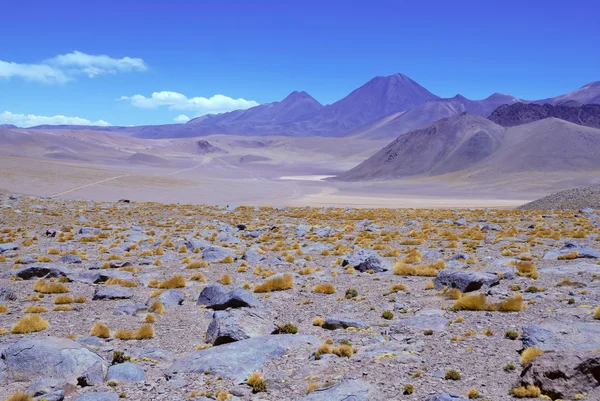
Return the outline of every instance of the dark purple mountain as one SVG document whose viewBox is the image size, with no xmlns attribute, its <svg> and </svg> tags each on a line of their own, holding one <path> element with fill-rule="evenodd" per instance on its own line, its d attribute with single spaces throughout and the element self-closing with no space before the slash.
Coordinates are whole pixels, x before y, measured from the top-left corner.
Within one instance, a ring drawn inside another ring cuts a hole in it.
<svg viewBox="0 0 600 401">
<path fill-rule="evenodd" d="M 503 105 L 494 110 L 489 117 L 490 120 L 505 127 L 511 127 L 529 123 L 551 117 L 553 117 L 580 125 L 592 127 L 596 128 L 600 128 L 600 104 L 594 104 L 578 105 L 572 100 L 556 106 L 549 104 L 544 105 L 519 103 L 508 105 Z"/>
</svg>

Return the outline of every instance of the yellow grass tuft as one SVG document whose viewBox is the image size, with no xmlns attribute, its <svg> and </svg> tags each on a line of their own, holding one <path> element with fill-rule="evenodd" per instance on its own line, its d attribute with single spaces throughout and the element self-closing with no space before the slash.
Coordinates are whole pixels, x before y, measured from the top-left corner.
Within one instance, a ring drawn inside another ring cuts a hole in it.
<svg viewBox="0 0 600 401">
<path fill-rule="evenodd" d="M 124 287 L 137 287 L 138 283 L 134 281 L 125 279 L 117 278 L 110 278 L 104 283 L 107 285 L 120 285 Z"/>
<path fill-rule="evenodd" d="M 129 331 L 120 329 L 115 332 L 114 337 L 123 340 L 131 340 L 135 339 L 140 340 L 153 338 L 154 334 L 154 330 L 152 326 L 148 324 L 144 324 L 136 331 Z"/>
<path fill-rule="evenodd" d="M 218 281 L 220 283 L 224 285 L 228 285 L 232 284 L 233 280 L 231 276 L 228 274 L 223 274 Z"/>
<path fill-rule="evenodd" d="M 523 386 L 511 389 L 512 396 L 513 395 L 518 398 L 536 398 L 540 396 L 542 394 L 540 388 L 536 386 L 530 385 L 526 385 L 528 386 Z"/>
<path fill-rule="evenodd" d="M 487 297 L 483 294 L 464 294 L 456 300 L 454 304 L 451 306 L 450 310 L 456 311 L 460 310 L 483 311 L 517 312 L 522 310 L 524 308 L 522 295 L 520 293 L 514 297 L 495 304 L 491 304 L 487 303 Z"/>
<path fill-rule="evenodd" d="M 335 288 L 332 284 L 326 283 L 322 283 L 315 286 L 314 285 L 313 291 L 314 293 L 333 294 L 336 292 Z"/>
<path fill-rule="evenodd" d="M 23 391 L 18 391 L 11 394 L 7 399 L 6 397 L 5 401 L 32 401 L 34 400 L 32 396 L 31 396 L 27 393 Z"/>
<path fill-rule="evenodd" d="M 158 284 L 158 288 L 160 289 L 164 289 L 183 288 L 186 286 L 186 278 L 180 275 L 175 275 L 169 279 L 162 282 Z"/>
<path fill-rule="evenodd" d="M 535 280 L 539 278 L 539 273 L 535 265 L 530 261 L 515 261 L 514 264 L 517 270 L 516 274 L 520 276 L 529 277 Z"/>
<path fill-rule="evenodd" d="M 287 290 L 292 288 L 294 283 L 292 275 L 286 273 L 286 274 L 268 279 L 264 281 L 260 284 L 256 284 L 254 288 L 254 292 L 261 293 L 273 291 L 280 291 Z"/>
<path fill-rule="evenodd" d="M 51 282 L 47 282 L 43 279 L 39 279 L 34 285 L 34 291 L 42 293 L 69 293 L 69 288 L 63 284 L 59 283 Z"/>
<path fill-rule="evenodd" d="M 70 311 L 73 309 L 71 305 L 57 305 L 51 310 L 56 311 Z"/>
<path fill-rule="evenodd" d="M 597 307 L 594 312 L 594 316 L 593 314 L 594 319 L 599 320 L 600 320 L 600 307 Z"/>
<path fill-rule="evenodd" d="M 38 315 L 36 314 L 32 314 L 26 316 L 22 318 L 12 327 L 11 332 L 14 334 L 24 334 L 34 332 L 38 332 L 46 329 L 49 325 L 49 323 Z"/>
<path fill-rule="evenodd" d="M 266 382 L 259 372 L 254 372 L 249 375 L 247 379 L 247 383 L 252 389 L 253 393 L 264 392 L 266 392 L 267 388 L 267 384 Z"/>
<path fill-rule="evenodd" d="M 0 313 L 4 313 L 8 312 L 9 309 L 8 308 L 6 305 L 0 305 Z"/>
<path fill-rule="evenodd" d="M 66 295 L 59 295 L 54 298 L 53 302 L 58 305 L 63 304 L 67 304 L 72 303 L 74 302 L 74 298 L 70 296 Z"/>
<path fill-rule="evenodd" d="M 194 281 L 198 281 L 204 283 L 206 283 L 206 279 L 202 273 L 194 273 L 190 276 L 190 280 Z"/>
<path fill-rule="evenodd" d="M 193 269 L 204 268 L 208 267 L 208 263 L 205 261 L 195 261 L 187 264 L 185 268 L 188 269 Z"/>
<path fill-rule="evenodd" d="M 104 323 L 100 322 L 96 321 L 98 322 L 95 322 L 90 331 L 90 336 L 95 336 L 101 338 L 109 338 L 110 334 L 110 330 L 108 326 Z"/>
<path fill-rule="evenodd" d="M 165 307 L 163 303 L 159 300 L 155 300 L 150 306 L 150 311 L 159 314 L 164 314 L 165 310 Z"/>
<path fill-rule="evenodd" d="M 150 314 L 147 314 L 145 319 L 144 322 L 147 323 L 154 323 L 158 320 L 157 319 L 154 315 Z"/>
<path fill-rule="evenodd" d="M 575 259 L 579 256 L 577 251 L 573 251 L 567 254 L 559 255 L 557 259 L 560 260 L 570 260 Z"/>
<path fill-rule="evenodd" d="M 403 284 L 395 283 L 390 286 L 390 292 L 395 293 L 406 290 L 406 288 Z"/>
<path fill-rule="evenodd" d="M 25 308 L 24 313 L 43 313 L 47 312 L 47 309 L 44 307 L 42 306 L 32 305 Z"/>
<path fill-rule="evenodd" d="M 527 348 L 522 352 L 521 357 L 521 364 L 522 366 L 526 366 L 533 360 L 544 353 L 545 352 L 536 347 L 529 347 L 531 348 Z"/>
</svg>

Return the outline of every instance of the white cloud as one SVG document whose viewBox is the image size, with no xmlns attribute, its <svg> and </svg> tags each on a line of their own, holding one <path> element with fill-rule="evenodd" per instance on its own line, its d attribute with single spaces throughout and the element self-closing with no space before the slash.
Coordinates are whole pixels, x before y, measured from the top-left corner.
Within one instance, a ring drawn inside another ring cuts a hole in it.
<svg viewBox="0 0 600 401">
<path fill-rule="evenodd" d="M 79 75 L 86 75 L 91 78 L 104 74 L 115 74 L 121 72 L 144 71 L 148 69 L 143 59 L 137 58 L 126 57 L 118 59 L 110 57 L 106 55 L 91 55 L 77 51 L 62 55 L 58 55 L 52 58 L 37 64 L 23 64 L 5 61 L 0 60 L 0 78 L 4 78 L 9 79 L 13 77 L 19 77 L 28 80 L 49 83 L 63 83 Z"/>
<path fill-rule="evenodd" d="M 177 92 L 167 91 L 153 92 L 150 98 L 139 94 L 132 96 L 121 96 L 120 100 L 128 101 L 134 106 L 140 108 L 156 108 L 162 106 L 167 106 L 171 110 L 187 110 L 195 112 L 195 115 L 201 115 L 211 113 L 220 113 L 240 109 L 245 109 L 259 105 L 257 102 L 240 98 L 236 99 L 219 94 L 213 96 L 209 98 L 201 97 L 197 97 L 189 98 L 182 94 Z"/>
<path fill-rule="evenodd" d="M 175 122 L 184 123 L 190 120 L 191 119 L 187 116 L 183 114 L 180 115 L 174 118 L 174 120 Z"/>
<path fill-rule="evenodd" d="M 104 120 L 100 120 L 93 122 L 87 119 L 79 117 L 69 117 L 61 115 L 49 116 L 41 116 L 30 114 L 27 115 L 23 114 L 15 114 L 8 111 L 0 112 L 0 123 L 5 124 L 11 124 L 20 127 L 30 127 L 40 125 L 83 125 L 106 126 L 112 125 Z"/>
</svg>

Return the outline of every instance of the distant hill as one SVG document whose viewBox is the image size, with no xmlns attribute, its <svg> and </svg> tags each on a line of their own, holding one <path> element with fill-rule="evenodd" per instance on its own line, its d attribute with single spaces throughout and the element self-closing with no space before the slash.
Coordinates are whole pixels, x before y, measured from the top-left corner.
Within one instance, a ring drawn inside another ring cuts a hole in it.
<svg viewBox="0 0 600 401">
<path fill-rule="evenodd" d="M 557 118 L 577 124 L 591 127 L 600 128 L 600 104 L 596 104 L 576 105 L 575 102 L 556 106 L 549 104 L 540 105 L 536 104 L 517 103 L 510 105 L 506 104 L 499 107 L 490 114 L 489 119 L 494 122 L 505 127 L 521 125 L 551 117 Z"/>
<path fill-rule="evenodd" d="M 459 115 L 438 121 L 424 128 L 402 135 L 371 157 L 352 169 L 335 177 L 339 180 L 350 181 L 395 179 L 412 176 L 432 176 L 461 171 L 475 179 L 486 180 L 508 174 L 527 172 L 562 172 L 595 171 L 600 170 L 600 129 L 578 125 L 555 118 L 549 118 L 513 127 L 505 128 L 483 117 L 464 113 Z"/>
<path fill-rule="evenodd" d="M 593 185 L 595 186 L 581 187 L 558 192 L 518 207 L 521 210 L 579 210 L 589 208 L 596 210 L 600 210 L 600 185 Z"/>
<path fill-rule="evenodd" d="M 585 85 L 577 90 L 561 95 L 551 98 L 534 101 L 538 104 L 548 104 L 557 105 L 566 103 L 572 101 L 581 104 L 600 104 L 600 81 L 596 81 Z"/>
</svg>

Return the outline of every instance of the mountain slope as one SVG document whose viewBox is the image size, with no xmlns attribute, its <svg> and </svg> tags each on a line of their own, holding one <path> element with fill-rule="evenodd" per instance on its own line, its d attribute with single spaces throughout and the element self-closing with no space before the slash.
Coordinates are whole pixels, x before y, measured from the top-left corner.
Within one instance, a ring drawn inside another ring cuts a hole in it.
<svg viewBox="0 0 600 401">
<path fill-rule="evenodd" d="M 492 112 L 488 119 L 500 125 L 507 127 L 516 126 L 544 119 L 550 117 L 554 117 L 577 124 L 591 127 L 600 128 L 600 104 L 589 104 L 577 106 L 562 105 L 554 106 L 550 104 L 538 105 L 540 104 L 531 104 L 518 103 L 510 105 L 502 105 Z"/>
<path fill-rule="evenodd" d="M 504 129 L 483 117 L 465 113 L 460 115 L 440 120 L 422 129 L 410 132 L 399 137 L 374 155 L 356 167 L 336 177 L 337 180 L 352 181 L 376 179 L 392 179 L 406 176 L 419 175 L 437 175 L 465 169 L 487 157 L 497 150 L 502 141 Z"/>
<path fill-rule="evenodd" d="M 443 98 L 431 100 L 406 112 L 392 118 L 387 117 L 369 125 L 369 126 L 358 128 L 356 136 L 367 139 L 392 139 L 404 133 L 412 131 L 426 126 L 441 119 L 457 115 L 464 112 L 468 112 L 472 114 L 487 116 L 500 105 L 520 102 L 520 100 L 511 96 L 496 93 L 485 99 L 479 100 L 470 100 L 459 94 L 452 98 Z"/>
<path fill-rule="evenodd" d="M 600 81 L 596 81 L 585 85 L 577 90 L 561 95 L 555 97 L 536 101 L 537 104 L 546 104 L 546 103 L 554 105 L 562 104 L 568 102 L 576 102 L 580 104 L 600 104 Z"/>
</svg>

